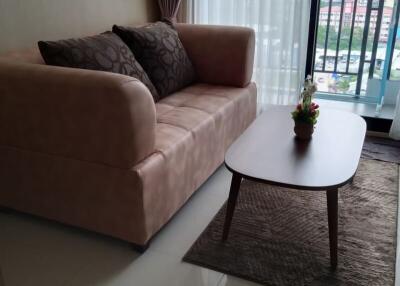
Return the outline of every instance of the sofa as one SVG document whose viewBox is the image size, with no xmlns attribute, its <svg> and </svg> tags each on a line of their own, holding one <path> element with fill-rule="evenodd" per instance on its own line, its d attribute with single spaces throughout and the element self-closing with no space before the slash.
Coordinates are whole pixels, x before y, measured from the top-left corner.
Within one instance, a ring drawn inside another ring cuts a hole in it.
<svg viewBox="0 0 400 286">
<path fill-rule="evenodd" d="M 197 79 L 195 83 L 155 103 L 148 89 L 135 78 L 113 73 L 51 66 L 46 66 L 37 49 L 11 52 L 0 56 L 0 206 L 111 236 L 130 242 L 141 250 L 145 250 L 153 236 L 163 227 L 191 196 L 224 161 L 224 153 L 233 141 L 246 129 L 256 116 L 256 85 L 251 81 L 253 66 L 255 38 L 253 29 L 237 27 L 178 24 L 176 28 L 182 43 L 195 69 Z"/>
</svg>

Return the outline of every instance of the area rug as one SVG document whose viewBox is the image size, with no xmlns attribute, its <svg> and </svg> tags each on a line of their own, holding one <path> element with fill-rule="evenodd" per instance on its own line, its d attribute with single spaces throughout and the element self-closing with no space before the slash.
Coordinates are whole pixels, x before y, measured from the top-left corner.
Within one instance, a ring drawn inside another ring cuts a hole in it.
<svg viewBox="0 0 400 286">
<path fill-rule="evenodd" d="M 363 150 L 362 154 L 363 158 L 367 158 L 400 164 L 400 141 L 396 141 L 388 138 L 375 137 L 371 136 L 367 136 L 364 143 Z"/>
<path fill-rule="evenodd" d="M 362 159 L 354 181 L 339 190 L 339 203 L 338 266 L 335 272 L 330 269 L 326 196 L 324 192 L 300 191 L 270 186 L 245 180 L 242 184 L 232 223 L 229 237 L 226 242 L 221 242 L 226 203 L 184 257 L 184 261 L 266 285 L 394 285 L 398 189 L 398 164 L 376 160 Z"/>
</svg>

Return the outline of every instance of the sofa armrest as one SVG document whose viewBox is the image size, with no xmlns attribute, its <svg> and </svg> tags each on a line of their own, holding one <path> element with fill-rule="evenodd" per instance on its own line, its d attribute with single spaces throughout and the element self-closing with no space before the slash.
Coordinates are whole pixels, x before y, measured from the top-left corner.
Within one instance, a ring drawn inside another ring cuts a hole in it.
<svg viewBox="0 0 400 286">
<path fill-rule="evenodd" d="M 243 87 L 250 83 L 253 71 L 255 43 L 255 31 L 249 28 L 232 26 L 198 25 L 190 24 L 175 24 L 180 38 L 195 68 L 198 80 L 205 83 L 227 85 Z"/>
<path fill-rule="evenodd" d="M 121 75 L 104 72 L 21 63 L 17 63 L 5 60 L 0 60 L 0 145 L 19 148 L 32 151 L 103 164 L 121 168 L 129 168 L 146 157 L 154 151 L 156 118 L 155 113 L 155 105 L 148 89 L 139 81 L 133 78 Z"/>
</svg>

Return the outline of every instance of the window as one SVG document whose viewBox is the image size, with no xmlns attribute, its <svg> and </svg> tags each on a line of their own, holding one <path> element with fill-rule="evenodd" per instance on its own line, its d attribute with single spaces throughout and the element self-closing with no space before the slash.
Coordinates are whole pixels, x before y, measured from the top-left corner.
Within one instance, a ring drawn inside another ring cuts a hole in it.
<svg viewBox="0 0 400 286">
<path fill-rule="evenodd" d="M 388 56 L 386 52 L 390 35 L 390 25 L 395 6 L 394 0 L 317 0 L 319 5 L 317 16 L 315 22 L 317 26 L 312 63 L 312 71 L 314 79 L 318 84 L 318 88 L 321 96 L 339 99 L 368 101 L 377 102 L 378 93 L 368 94 L 367 89 L 370 79 L 382 79 L 385 60 Z M 391 80 L 400 80 L 400 33 L 395 32 L 389 60 L 390 65 L 388 76 Z M 397 31 L 399 11 L 395 11 L 395 31 Z"/>
</svg>

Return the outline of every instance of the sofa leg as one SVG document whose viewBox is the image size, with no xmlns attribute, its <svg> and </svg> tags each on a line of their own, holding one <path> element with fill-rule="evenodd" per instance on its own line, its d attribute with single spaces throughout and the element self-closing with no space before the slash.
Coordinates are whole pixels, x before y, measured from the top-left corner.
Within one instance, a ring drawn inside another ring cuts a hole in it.
<svg viewBox="0 0 400 286">
<path fill-rule="evenodd" d="M 131 243 L 131 248 L 135 251 L 141 254 L 143 254 L 149 247 L 150 243 L 146 243 L 145 245 L 141 245 L 133 243 Z"/>
</svg>

